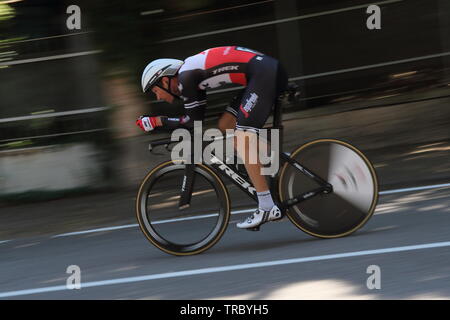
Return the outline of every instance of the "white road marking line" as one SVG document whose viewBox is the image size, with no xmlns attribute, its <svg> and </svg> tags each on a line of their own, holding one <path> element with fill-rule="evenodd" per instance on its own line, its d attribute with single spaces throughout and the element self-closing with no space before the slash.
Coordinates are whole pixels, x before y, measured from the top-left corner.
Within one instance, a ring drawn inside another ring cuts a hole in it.
<svg viewBox="0 0 450 320">
<path fill-rule="evenodd" d="M 108 227 L 83 231 L 67 233 L 51 236 L 54 238 L 70 236 L 90 233 L 108 231 L 123 229 L 128 228 L 138 227 L 138 224 L 131 224 L 127 225 L 112 227 Z M 445 184 L 439 184 L 435 185 L 423 186 L 409 188 L 397 189 L 378 192 L 381 195 L 400 193 L 413 191 L 417 191 L 433 189 L 450 187 L 450 182 Z M 177 218 L 157 221 L 153 224 L 159 224 L 175 222 L 190 220 L 207 218 L 210 217 L 217 216 L 217 214 L 207 214 L 198 216 L 183 218 Z M 252 212 L 256 209 L 253 208 L 251 209 L 235 210 L 230 213 L 235 214 L 248 213 Z"/>
<path fill-rule="evenodd" d="M 432 189 L 443 188 L 450 187 L 450 183 L 445 183 L 447 184 L 441 184 L 425 186 L 415 187 L 399 189 L 384 191 L 379 192 L 380 195 L 382 195 L 398 193 L 413 191 L 418 191 Z"/>
<path fill-rule="evenodd" d="M 130 225 L 126 225 L 111 227 L 107 227 L 82 231 L 66 233 L 53 236 L 51 238 L 65 237 L 68 236 L 85 234 L 99 232 L 116 230 L 128 228 L 137 227 L 140 225 L 136 224 L 128 224 Z"/>
<path fill-rule="evenodd" d="M 0 244 L 5 243 L 12 241 L 13 240 L 2 240 L 1 242 L 0 240 Z"/>
<path fill-rule="evenodd" d="M 196 216 L 194 216 L 183 218 L 177 218 L 162 220 L 156 221 L 151 224 L 161 224 L 174 222 L 185 221 L 194 220 L 211 217 L 218 216 L 218 213 L 211 213 L 213 214 L 208 214 Z"/>
<path fill-rule="evenodd" d="M 128 228 L 138 227 L 138 224 L 131 224 L 127 225 L 113 227 L 109 227 L 94 229 L 83 231 L 67 233 L 57 235 L 50 237 L 53 238 L 63 237 L 83 234 L 98 232 L 109 231 Z M 208 214 L 190 217 L 182 218 L 178 218 L 163 220 L 156 221 L 152 224 L 161 224 L 175 222 L 183 221 L 200 219 L 212 217 L 219 215 L 216 213 L 214 214 Z M 236 214 L 252 212 L 256 209 L 253 208 L 251 209 L 247 209 L 241 210 L 231 211 L 231 215 Z"/>
<path fill-rule="evenodd" d="M 114 279 L 81 283 L 81 289 L 92 287 L 96 287 L 146 281 L 207 274 L 213 273 L 234 271 L 276 266 L 328 260 L 339 259 L 363 256 L 419 250 L 447 247 L 450 247 L 450 242 L 437 242 L 432 243 L 370 250 L 324 255 L 271 261 L 215 267 L 196 269 L 174 272 L 156 274 L 141 276 Z M 0 293 L 0 298 L 4 298 L 18 296 L 60 291 L 68 290 L 66 286 L 52 286 L 32 289 L 4 292 Z"/>
</svg>

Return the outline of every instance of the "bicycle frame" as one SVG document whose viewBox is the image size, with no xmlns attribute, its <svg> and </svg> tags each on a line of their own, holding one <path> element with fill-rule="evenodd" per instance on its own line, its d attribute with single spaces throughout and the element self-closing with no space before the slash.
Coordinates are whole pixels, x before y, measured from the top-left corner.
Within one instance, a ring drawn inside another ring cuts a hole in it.
<svg viewBox="0 0 450 320">
<path fill-rule="evenodd" d="M 287 163 L 295 168 L 303 174 L 315 181 L 320 187 L 308 191 L 284 201 L 279 205 L 283 208 L 279 209 L 286 209 L 294 205 L 323 193 L 328 193 L 332 192 L 332 187 L 329 183 L 301 164 L 284 152 L 280 152 L 279 156 L 282 164 Z M 204 164 L 211 168 L 220 175 L 225 176 L 248 196 L 255 201 L 257 201 L 257 196 L 256 191 L 251 182 L 246 179 L 239 174 L 237 168 L 232 164 L 227 164 L 225 163 L 211 152 L 209 164 Z M 179 203 L 179 208 L 182 209 L 189 207 L 190 202 L 195 178 L 194 172 L 195 168 L 195 164 L 187 164 L 186 167 L 181 190 L 181 195 Z M 271 177 L 271 191 L 273 195 L 277 193 L 275 182 L 277 178 Z"/>
<path fill-rule="evenodd" d="M 136 200 L 136 213 L 140 229 L 151 243 L 166 253 L 181 256 L 197 254 L 209 249 L 222 237 L 230 223 L 232 206 L 229 192 L 234 190 L 232 183 L 255 202 L 259 201 L 255 186 L 252 185 L 248 172 L 242 167 L 242 159 L 246 164 L 258 159 L 263 164 L 261 173 L 267 181 L 274 201 L 282 213 L 274 216 L 279 220 L 285 216 L 299 229 L 310 235 L 320 238 L 336 238 L 346 236 L 354 232 L 364 225 L 373 214 L 378 198 L 378 184 L 375 170 L 369 160 L 355 147 L 346 142 L 335 139 L 318 139 L 296 147 L 292 153 L 282 151 L 282 136 L 281 111 L 276 109 L 274 113 L 272 130 L 268 134 L 263 130 L 258 130 L 259 137 L 252 136 L 248 145 L 249 161 L 239 158 L 241 143 L 247 139 L 241 139 L 240 132 L 227 132 L 226 136 L 216 131 L 204 131 L 195 126 L 188 132 L 177 132 L 173 135 L 150 143 L 150 151 L 156 146 L 164 144 L 173 160 L 163 162 L 150 171 L 141 183 Z M 163 216 L 178 218 L 170 221 L 182 221 L 200 218 L 209 218 L 202 223 L 193 220 L 191 227 L 185 228 L 185 221 L 180 227 L 187 232 L 192 231 L 189 237 L 179 234 L 179 228 L 172 231 L 172 237 L 166 228 L 160 229 L 157 225 Z M 246 230 L 259 231 L 261 223 Z M 176 202 L 165 201 L 175 193 Z M 268 212 L 264 212 L 263 223 L 269 220 Z M 170 150 L 169 146 L 174 143 L 179 144 Z M 337 182 L 332 185 L 323 178 Z M 175 209 L 170 209 L 167 205 L 175 205 Z M 339 195 L 327 195 L 337 191 Z"/>
<path fill-rule="evenodd" d="M 323 193 L 329 193 L 333 190 L 332 185 L 316 174 L 290 157 L 287 153 L 280 150 L 279 157 L 283 166 L 286 162 L 317 183 L 319 187 L 308 191 L 294 197 L 286 200 L 279 204 L 282 210 Z M 256 190 L 250 181 L 241 176 L 234 164 L 226 164 L 215 155 L 212 152 L 209 156 L 209 164 L 202 163 L 212 169 L 217 173 L 226 177 L 252 199 L 257 202 L 257 195 Z M 178 208 L 183 209 L 189 207 L 195 178 L 194 169 L 195 171 L 195 165 L 192 160 L 191 164 L 187 164 L 184 175 L 181 190 L 181 195 Z M 283 99 L 281 95 L 274 107 L 273 125 L 270 129 L 276 129 L 281 131 L 279 137 L 278 143 L 282 146 L 283 131 L 281 107 L 279 109 L 280 101 Z M 275 182 L 278 180 L 274 177 L 270 177 L 270 189 L 272 194 L 278 194 Z M 168 145 L 174 141 L 165 140 L 150 143 L 150 150 L 157 145 Z"/>
</svg>

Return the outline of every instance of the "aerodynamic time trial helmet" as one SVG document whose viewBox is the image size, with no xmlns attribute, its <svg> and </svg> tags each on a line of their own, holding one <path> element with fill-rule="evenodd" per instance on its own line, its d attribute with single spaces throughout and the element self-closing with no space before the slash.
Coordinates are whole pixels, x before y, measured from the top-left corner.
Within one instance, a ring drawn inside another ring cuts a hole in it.
<svg viewBox="0 0 450 320">
<path fill-rule="evenodd" d="M 164 58 L 162 59 L 158 59 L 151 62 L 147 65 L 143 72 L 141 81 L 142 87 L 143 92 L 145 92 L 155 84 L 156 84 L 159 79 L 166 76 L 169 77 L 175 76 L 180 68 L 184 62 L 180 60 L 174 59 L 168 59 Z"/>
</svg>

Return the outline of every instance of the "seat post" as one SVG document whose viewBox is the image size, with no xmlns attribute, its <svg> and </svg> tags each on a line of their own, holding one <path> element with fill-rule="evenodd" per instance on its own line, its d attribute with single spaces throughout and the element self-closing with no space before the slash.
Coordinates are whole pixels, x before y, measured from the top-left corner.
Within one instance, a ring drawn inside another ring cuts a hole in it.
<svg viewBox="0 0 450 320">
<path fill-rule="evenodd" d="M 283 134 L 282 113 L 282 96 L 279 96 L 276 100 L 273 111 L 273 120 L 272 129 L 278 129 L 279 131 L 279 144 L 280 152 L 282 151 L 283 141 Z"/>
<path fill-rule="evenodd" d="M 282 128 L 282 118 L 281 101 L 282 97 L 278 97 L 276 101 L 274 106 L 273 119 L 273 127 Z"/>
</svg>

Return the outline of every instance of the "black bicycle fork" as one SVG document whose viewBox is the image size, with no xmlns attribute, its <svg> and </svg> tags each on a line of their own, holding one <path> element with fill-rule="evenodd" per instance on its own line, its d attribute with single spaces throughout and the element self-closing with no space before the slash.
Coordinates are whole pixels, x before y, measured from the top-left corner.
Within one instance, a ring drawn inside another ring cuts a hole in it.
<svg viewBox="0 0 450 320">
<path fill-rule="evenodd" d="M 179 208 L 180 210 L 188 208 L 190 206 L 190 202 L 192 197 L 193 188 L 195 180 L 195 164 L 186 164 L 183 180 L 181 188 L 181 194 L 179 202 Z"/>
</svg>

